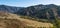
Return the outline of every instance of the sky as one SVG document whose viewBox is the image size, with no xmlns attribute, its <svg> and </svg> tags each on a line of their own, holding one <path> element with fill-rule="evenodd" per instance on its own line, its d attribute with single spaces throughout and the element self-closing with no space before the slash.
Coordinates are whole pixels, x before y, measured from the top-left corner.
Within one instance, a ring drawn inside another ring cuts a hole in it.
<svg viewBox="0 0 60 28">
<path fill-rule="evenodd" d="M 53 4 L 60 5 L 60 0 L 0 0 L 0 5 L 6 5 L 13 6 L 22 7 L 26 7 L 35 5 L 42 4 L 46 5 L 47 4 Z"/>
</svg>

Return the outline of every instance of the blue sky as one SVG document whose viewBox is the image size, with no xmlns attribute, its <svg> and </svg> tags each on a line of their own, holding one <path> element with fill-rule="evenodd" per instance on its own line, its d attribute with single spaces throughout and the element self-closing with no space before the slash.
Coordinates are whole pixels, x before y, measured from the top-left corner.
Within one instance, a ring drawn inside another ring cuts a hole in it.
<svg viewBox="0 0 60 28">
<path fill-rule="evenodd" d="M 47 4 L 53 4 L 60 5 L 60 0 L 0 0 L 0 5 L 6 5 L 13 6 L 22 7 L 26 7 L 34 5 L 42 4 L 46 5 Z"/>
</svg>

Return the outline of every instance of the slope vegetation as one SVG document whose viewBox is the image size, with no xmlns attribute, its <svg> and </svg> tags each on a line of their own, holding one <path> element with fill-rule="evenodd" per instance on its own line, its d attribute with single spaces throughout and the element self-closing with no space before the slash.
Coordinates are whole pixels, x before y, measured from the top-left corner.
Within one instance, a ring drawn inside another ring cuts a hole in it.
<svg viewBox="0 0 60 28">
<path fill-rule="evenodd" d="M 27 19 L 19 18 L 22 16 L 18 16 L 18 15 L 5 12 L 0 12 L 0 28 L 52 28 L 53 26 L 54 25 L 50 23 L 46 23 L 35 21 Z"/>
</svg>

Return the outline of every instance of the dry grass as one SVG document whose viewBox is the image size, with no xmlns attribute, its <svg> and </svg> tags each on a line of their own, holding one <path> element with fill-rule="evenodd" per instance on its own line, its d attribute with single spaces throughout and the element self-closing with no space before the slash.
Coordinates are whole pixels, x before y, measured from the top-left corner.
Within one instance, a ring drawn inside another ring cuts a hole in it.
<svg viewBox="0 0 60 28">
<path fill-rule="evenodd" d="M 39 28 L 44 27 L 48 28 L 53 27 L 53 24 L 49 23 L 46 23 L 35 21 L 27 19 L 20 18 L 20 16 L 18 16 L 18 15 L 5 12 L 1 13 L 3 12 L 0 12 L 0 28 Z"/>
<path fill-rule="evenodd" d="M 20 20 L 14 19 L 1 19 L 0 22 L 0 27 L 5 28 L 21 28 L 25 27 L 25 24 L 24 23 L 19 21 Z"/>
</svg>

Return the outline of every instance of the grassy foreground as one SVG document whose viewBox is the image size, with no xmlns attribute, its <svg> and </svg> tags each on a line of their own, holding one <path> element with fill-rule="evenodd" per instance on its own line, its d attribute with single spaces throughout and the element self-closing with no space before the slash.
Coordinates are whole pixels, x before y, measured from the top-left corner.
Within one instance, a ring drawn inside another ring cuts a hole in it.
<svg viewBox="0 0 60 28">
<path fill-rule="evenodd" d="M 20 18 L 22 17 L 15 14 L 7 13 L 0 13 L 0 28 L 53 28 L 53 24 L 45 22 L 40 22 L 33 20 L 28 19 L 30 18 L 26 19 L 24 18 L 26 17 Z"/>
</svg>

